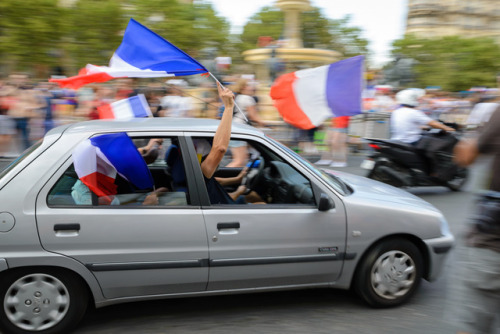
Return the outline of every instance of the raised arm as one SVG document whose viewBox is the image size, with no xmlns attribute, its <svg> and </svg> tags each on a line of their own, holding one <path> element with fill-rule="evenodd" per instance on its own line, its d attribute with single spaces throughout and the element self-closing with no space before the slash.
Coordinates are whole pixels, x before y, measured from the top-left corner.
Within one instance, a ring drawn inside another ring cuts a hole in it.
<svg viewBox="0 0 500 334">
<path fill-rule="evenodd" d="M 215 134 L 211 149 L 206 159 L 201 164 L 201 168 L 203 173 L 206 178 L 211 178 L 222 160 L 228 148 L 230 139 L 234 104 L 234 95 L 228 88 L 223 88 L 218 84 L 219 95 L 224 105 L 224 111 L 219 125 Z"/>
</svg>

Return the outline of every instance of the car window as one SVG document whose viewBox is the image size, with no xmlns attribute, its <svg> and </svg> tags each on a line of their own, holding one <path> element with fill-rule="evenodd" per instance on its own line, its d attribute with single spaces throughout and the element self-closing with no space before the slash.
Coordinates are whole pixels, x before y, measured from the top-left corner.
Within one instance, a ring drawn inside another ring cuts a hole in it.
<svg viewBox="0 0 500 334">
<path fill-rule="evenodd" d="M 185 169 L 177 137 L 151 138 L 133 138 L 133 142 L 146 162 L 154 184 L 154 188 L 144 189 L 139 189 L 118 173 L 114 180 L 114 194 L 109 196 L 99 196 L 89 188 L 88 184 L 84 178 L 80 179 L 77 174 L 73 163 L 68 167 L 50 190 L 47 200 L 48 205 L 59 207 L 63 206 L 93 207 L 97 206 L 120 207 L 126 206 L 135 207 L 166 206 L 181 206 L 190 204 Z M 147 196 L 154 192 L 159 200 Z"/>
<path fill-rule="evenodd" d="M 338 192 L 343 195 L 349 195 L 353 192 L 351 188 L 343 181 L 339 178 L 331 174 L 326 173 L 322 170 L 317 168 L 312 164 L 308 161 L 292 150 L 279 142 L 269 138 L 269 139 L 274 141 L 274 143 L 280 147 L 305 165 L 313 172 L 327 183 Z"/>
<path fill-rule="evenodd" d="M 0 172 L 0 179 L 7 175 L 11 170 L 25 159 L 31 154 L 38 148 L 42 145 L 42 140 L 40 140 L 27 149 L 18 157 L 8 165 L 5 169 Z"/>
<path fill-rule="evenodd" d="M 310 206 L 315 204 L 311 182 L 294 167 L 274 151 L 255 141 L 243 139 L 231 139 L 228 150 L 214 175 L 215 179 L 229 195 L 232 201 L 218 204 L 254 204 L 277 205 L 289 204 Z M 214 187 L 205 180 L 209 197 L 212 196 L 210 187 Z M 197 144 L 201 140 L 194 139 L 195 149 L 199 151 Z M 245 185 L 246 190 L 243 194 L 241 184 Z M 245 166 L 248 170 L 246 175 L 243 170 Z M 210 203 L 215 204 L 212 197 Z"/>
</svg>

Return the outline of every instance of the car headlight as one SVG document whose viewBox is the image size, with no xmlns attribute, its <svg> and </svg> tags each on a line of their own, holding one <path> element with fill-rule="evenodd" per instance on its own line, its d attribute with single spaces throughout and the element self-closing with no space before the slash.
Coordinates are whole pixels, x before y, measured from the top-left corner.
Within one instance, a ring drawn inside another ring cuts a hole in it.
<svg viewBox="0 0 500 334">
<path fill-rule="evenodd" d="M 441 216 L 440 221 L 440 229 L 441 233 L 443 236 L 451 234 L 448 223 L 444 216 Z"/>
</svg>

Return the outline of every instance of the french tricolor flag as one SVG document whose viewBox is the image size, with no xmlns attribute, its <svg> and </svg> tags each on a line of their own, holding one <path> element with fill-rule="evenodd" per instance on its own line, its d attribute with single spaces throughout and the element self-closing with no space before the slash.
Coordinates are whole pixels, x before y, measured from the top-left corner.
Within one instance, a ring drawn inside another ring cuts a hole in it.
<svg viewBox="0 0 500 334">
<path fill-rule="evenodd" d="M 363 73 L 364 69 L 364 56 L 356 56 L 328 65 L 289 73 L 278 77 L 271 88 L 270 95 L 275 105 L 285 122 L 302 129 L 309 129 L 319 126 L 328 118 L 340 116 L 352 116 L 362 112 L 362 94 L 364 83 Z"/>
<path fill-rule="evenodd" d="M 89 64 L 76 76 L 59 79 L 50 79 L 49 82 L 56 82 L 62 87 L 77 89 L 89 83 L 105 82 L 115 78 L 121 78 L 125 77 L 136 78 L 148 78 L 161 77 L 184 76 L 208 73 L 207 69 L 193 58 L 163 38 L 139 23 L 133 19 L 131 19 L 125 31 L 121 45 L 117 49 L 109 62 L 109 66 L 98 66 Z"/>
<path fill-rule="evenodd" d="M 115 119 L 126 120 L 134 118 L 152 117 L 152 114 L 148 104 L 143 94 L 139 94 L 139 95 L 113 102 L 113 103 L 103 105 L 97 108 L 98 110 L 100 120 L 101 119 Z"/>
<path fill-rule="evenodd" d="M 126 133 L 115 133 L 96 136 L 86 140 L 79 144 L 72 153 L 74 167 L 79 179 L 93 192 L 99 197 L 105 197 L 117 194 L 117 188 L 115 181 L 117 174 L 119 174 L 139 189 L 148 189 L 153 188 L 154 184 L 151 174 L 146 163 L 130 138 Z"/>
</svg>

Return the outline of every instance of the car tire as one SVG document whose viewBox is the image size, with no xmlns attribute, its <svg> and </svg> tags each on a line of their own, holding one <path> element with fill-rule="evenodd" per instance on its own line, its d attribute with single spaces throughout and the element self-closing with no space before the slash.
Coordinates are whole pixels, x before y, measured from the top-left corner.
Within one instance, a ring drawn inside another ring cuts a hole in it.
<svg viewBox="0 0 500 334">
<path fill-rule="evenodd" d="M 382 242 L 371 249 L 361 261 L 357 270 L 354 285 L 355 290 L 362 299 L 370 305 L 374 307 L 391 307 L 400 305 L 406 302 L 416 291 L 421 281 L 423 270 L 423 263 L 422 256 L 418 248 L 412 243 L 403 239 L 393 239 Z"/>
<path fill-rule="evenodd" d="M 88 293 L 80 278 L 73 273 L 52 269 L 24 269 L 20 270 L 14 270 L 1 275 L 0 284 L 0 295 L 4 304 L 0 309 L 0 327 L 2 333 L 21 334 L 31 333 L 44 334 L 69 333 L 79 322 L 85 314 L 88 304 Z"/>
</svg>

